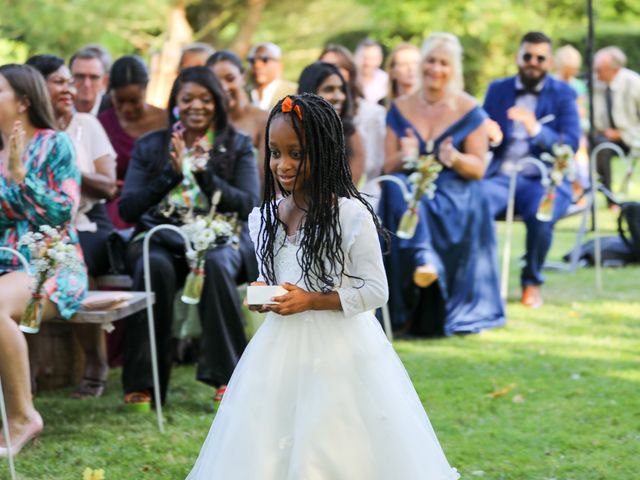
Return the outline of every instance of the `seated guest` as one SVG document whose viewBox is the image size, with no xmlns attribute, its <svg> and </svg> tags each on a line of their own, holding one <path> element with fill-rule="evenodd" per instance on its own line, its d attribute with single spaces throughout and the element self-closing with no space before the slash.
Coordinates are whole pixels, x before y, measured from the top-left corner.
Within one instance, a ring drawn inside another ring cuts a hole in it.
<svg viewBox="0 0 640 480">
<path fill-rule="evenodd" d="M 229 120 L 236 129 L 250 136 L 257 155 L 260 177 L 263 181 L 264 173 L 262 166 L 264 159 L 265 142 L 264 138 L 268 114 L 264 111 L 251 104 L 245 89 L 245 72 L 240 58 L 230 51 L 225 50 L 214 53 L 207 61 L 206 66 L 212 69 L 228 96 Z"/>
<path fill-rule="evenodd" d="M 193 207 L 195 212 L 208 212 L 213 192 L 220 191 L 222 196 L 217 211 L 237 214 L 243 222 L 258 201 L 259 183 L 256 163 L 250 138 L 236 131 L 229 122 L 224 91 L 214 74 L 207 67 L 192 67 L 182 71 L 174 82 L 168 108 L 173 114 L 169 128 L 151 133 L 137 141 L 126 178 L 120 204 L 120 212 L 123 220 L 137 224 L 137 234 L 128 251 L 128 263 L 131 267 L 135 290 L 144 290 L 142 247 L 144 233 L 160 223 L 182 224 L 181 215 Z M 238 250 L 230 246 L 219 247 L 207 252 L 203 293 L 198 307 L 202 326 L 201 356 L 197 371 L 197 379 L 218 388 L 217 397 L 221 396 L 235 366 L 246 345 L 246 341 L 236 283 L 241 278 L 252 280 L 256 275 L 255 255 L 245 227 Z M 166 397 L 172 361 L 171 341 L 174 297 L 185 280 L 188 268 L 181 238 L 170 232 L 162 232 L 153 238 L 150 256 L 151 284 L 156 296 L 154 310 L 163 402 Z M 149 402 L 152 380 L 147 325 L 143 314 L 127 322 L 123 376 L 126 403 Z M 201 167 L 194 163 L 196 141 L 201 148 L 203 142 L 209 143 L 208 163 Z"/>
<path fill-rule="evenodd" d="M 70 59 L 69 66 L 77 92 L 74 102 L 75 110 L 82 113 L 89 113 L 95 116 L 108 107 L 108 100 L 104 95 L 109 79 L 110 57 L 107 51 L 102 47 L 95 45 L 90 45 L 75 53 Z"/>
<path fill-rule="evenodd" d="M 545 34 L 538 32 L 529 32 L 522 38 L 517 56 L 518 75 L 492 82 L 485 97 L 484 109 L 503 133 L 502 143 L 495 150 L 484 181 L 485 192 L 489 196 L 493 217 L 504 216 L 508 201 L 509 172 L 518 162 L 526 157 L 538 157 L 544 152 L 550 152 L 554 144 L 562 143 L 567 144 L 576 152 L 581 133 L 575 92 L 569 85 L 547 74 L 551 65 L 551 40 Z M 551 244 L 554 222 L 565 213 L 571 202 L 571 185 L 567 180 L 556 189 L 552 220 L 548 222 L 537 220 L 536 213 L 546 190 L 540 182 L 539 170 L 527 168 L 518 175 L 515 198 L 515 213 L 522 217 L 527 227 L 525 266 L 521 273 L 522 296 L 521 301 L 524 305 L 535 308 L 540 307 L 543 302 L 540 288 L 543 283 L 542 268 Z"/>
<path fill-rule="evenodd" d="M 181 71 L 187 68 L 195 66 L 204 66 L 206 63 L 208 58 L 215 53 L 215 49 L 208 44 L 201 42 L 195 42 L 188 45 L 182 50 L 179 62 L 178 71 Z"/>
<path fill-rule="evenodd" d="M 380 44 L 371 39 L 365 39 L 358 44 L 355 53 L 355 59 L 358 70 L 359 78 L 362 86 L 365 99 L 372 103 L 379 103 L 387 96 L 389 77 L 387 73 L 381 69 L 384 58 L 384 54 Z"/>
<path fill-rule="evenodd" d="M 147 69 L 142 60 L 134 56 L 123 56 L 114 63 L 110 71 L 108 91 L 113 107 L 102 112 L 98 117 L 104 128 L 117 154 L 116 163 L 116 175 L 118 188 L 121 188 L 127 171 L 134 142 L 148 132 L 166 127 L 167 116 L 165 111 L 145 102 L 147 84 L 149 80 Z M 131 226 L 121 218 L 118 212 L 119 192 L 115 199 L 107 204 L 107 210 L 110 218 L 116 228 L 123 229 Z"/>
<path fill-rule="evenodd" d="M 394 48 L 389 56 L 387 63 L 387 72 L 389 76 L 389 86 L 388 101 L 392 101 L 401 96 L 413 94 L 419 88 L 419 75 L 420 51 L 415 45 L 408 43 L 401 43 Z"/>
<path fill-rule="evenodd" d="M 597 52 L 594 58 L 594 69 L 597 80 L 594 90 L 594 126 L 597 132 L 596 143 L 612 142 L 620 146 L 627 153 L 631 146 L 640 142 L 640 74 L 626 68 L 626 56 L 618 47 L 605 47 Z M 611 159 L 615 154 L 610 150 L 602 150 L 597 157 L 597 169 L 603 186 L 611 191 Z"/>
<path fill-rule="evenodd" d="M 372 180 L 381 174 L 384 161 L 384 138 L 386 130 L 385 120 L 386 112 L 383 106 L 365 100 L 359 83 L 356 64 L 350 51 L 343 45 L 329 44 L 321 54 L 318 60 L 336 65 L 347 83 L 349 93 L 352 103 L 352 108 L 355 127 L 362 138 L 365 154 L 365 164 L 359 187 L 361 191 L 369 195 L 372 206 L 376 202 L 380 192 L 379 185 Z"/>
<path fill-rule="evenodd" d="M 253 88 L 250 92 L 251 99 L 253 104 L 263 110 L 270 111 L 280 99 L 288 95 L 297 93 L 297 85 L 282 78 L 283 66 L 281 48 L 274 44 L 269 42 L 256 45 L 249 52 L 248 57 L 248 61 L 250 65 L 250 75 L 253 86 Z"/>
<path fill-rule="evenodd" d="M 579 51 L 571 45 L 564 45 L 554 51 L 554 59 L 553 66 L 556 77 L 568 84 L 573 88 L 577 96 L 577 104 L 581 122 L 581 127 L 583 132 L 587 132 L 589 128 L 589 123 L 587 107 L 588 92 L 586 82 L 581 79 L 577 78 L 582 65 L 582 57 Z M 585 188 L 589 186 L 589 157 L 588 152 L 587 137 L 583 134 L 580 140 L 580 145 L 575 158 L 577 170 L 576 178 L 572 183 L 572 187 L 574 199 L 580 198 L 583 193 Z"/>
<path fill-rule="evenodd" d="M 358 184 L 364 168 L 364 153 L 362 139 L 354 126 L 351 108 L 352 103 L 346 82 L 335 65 L 324 62 L 315 62 L 303 70 L 298 81 L 298 93 L 313 93 L 322 97 L 332 105 L 340 117 L 342 121 L 347 152 L 347 157 L 349 161 L 354 184 Z"/>
<path fill-rule="evenodd" d="M 25 62 L 37 69 L 45 77 L 58 129 L 68 134 L 75 148 L 77 165 L 81 173 L 81 194 L 80 205 L 73 223 L 78 232 L 85 262 L 91 279 L 109 272 L 109 268 L 106 244 L 108 235 L 114 228 L 108 216 L 103 201 L 112 198 L 116 191 L 115 153 L 103 128 L 95 117 L 86 113 L 74 113 L 73 102 L 76 91 L 72 81 L 71 75 L 62 58 L 51 55 L 36 55 Z M 98 325 L 74 325 L 74 331 L 84 351 L 85 357 L 85 368 L 82 382 L 71 396 L 75 398 L 97 397 L 102 394 L 107 379 L 108 369 L 104 339 L 104 332 Z"/>
<path fill-rule="evenodd" d="M 71 223 L 71 219 L 80 199 L 80 174 L 76 167 L 73 147 L 67 135 L 55 131 L 55 124 L 46 86 L 42 76 L 30 66 L 18 65 L 2 65 L 0 69 L 0 196 L 0 245 L 19 250 L 28 260 L 31 255 L 27 246 L 17 246 L 21 236 L 44 225 L 57 226 L 73 242 L 77 242 L 77 235 Z M 6 403 L 13 454 L 17 454 L 25 445 L 40 434 L 43 428 L 42 418 L 33 405 L 27 345 L 24 335 L 18 328 L 18 324 L 32 295 L 31 289 L 32 279 L 23 269 L 17 258 L 4 251 L 0 251 L 0 374 Z M 60 267 L 52 278 L 45 283 L 43 317 L 45 321 L 60 317 L 68 320 L 78 310 L 87 286 L 86 272 Z M 8 456 L 6 440 L 0 432 L 0 458 Z"/>
<path fill-rule="evenodd" d="M 479 181 L 484 174 L 488 140 L 485 123 L 486 115 L 471 96 L 463 92 L 462 48 L 457 38 L 450 33 L 435 33 L 426 39 L 422 48 L 421 70 L 423 74 L 421 90 L 393 101 L 387 119 L 385 173 L 392 173 L 408 184 L 404 161 L 427 153 L 428 142 L 433 142 L 433 151 L 442 168 L 436 182 L 435 198 L 422 197 L 418 207 L 419 222 L 414 236 L 409 239 L 401 239 L 392 234 L 389 254 L 385 259 L 390 291 L 390 311 L 394 326 L 411 335 L 432 336 L 471 333 L 505 324 L 505 315 L 499 292 L 495 234 L 488 204 Z M 378 211 L 386 228 L 395 234 L 407 205 L 400 188 L 394 183 L 384 182 Z"/>
</svg>

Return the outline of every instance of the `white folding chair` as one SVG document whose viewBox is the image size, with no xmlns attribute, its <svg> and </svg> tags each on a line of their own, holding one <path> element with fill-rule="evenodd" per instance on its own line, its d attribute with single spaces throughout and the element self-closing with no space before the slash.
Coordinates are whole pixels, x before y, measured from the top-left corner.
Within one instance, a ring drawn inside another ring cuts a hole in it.
<svg viewBox="0 0 640 480">
<path fill-rule="evenodd" d="M 191 256 L 193 252 L 190 241 L 186 235 L 180 228 L 173 225 L 163 224 L 155 227 L 146 233 L 143 243 L 143 264 L 144 270 L 145 292 L 147 295 L 147 314 L 150 343 L 154 389 L 154 396 L 156 407 L 158 427 L 161 433 L 164 433 L 164 428 L 161 399 L 158 364 L 153 305 L 151 298 L 152 291 L 151 286 L 149 254 L 150 242 L 153 235 L 160 230 L 171 230 L 177 233 L 183 238 L 187 257 Z"/>
</svg>

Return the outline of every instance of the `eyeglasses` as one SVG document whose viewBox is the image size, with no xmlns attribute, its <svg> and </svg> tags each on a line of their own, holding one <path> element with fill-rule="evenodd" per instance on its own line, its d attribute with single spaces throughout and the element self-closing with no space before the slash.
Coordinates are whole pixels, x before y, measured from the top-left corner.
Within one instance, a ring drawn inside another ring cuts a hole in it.
<svg viewBox="0 0 640 480">
<path fill-rule="evenodd" d="M 73 81 L 77 84 L 82 84 L 86 82 L 88 80 L 92 83 L 98 83 L 102 78 L 103 77 L 99 75 L 81 74 L 73 74 Z"/>
<path fill-rule="evenodd" d="M 546 56 L 542 55 L 534 55 L 530 53 L 527 52 L 522 55 L 522 58 L 525 63 L 530 63 L 534 56 L 538 64 L 545 62 L 546 58 Z"/>
<path fill-rule="evenodd" d="M 248 58 L 248 62 L 253 65 L 254 64 L 258 61 L 259 61 L 266 64 L 267 63 L 271 61 L 277 61 L 277 59 L 267 56 L 261 56 L 257 57 L 250 57 Z"/>
</svg>

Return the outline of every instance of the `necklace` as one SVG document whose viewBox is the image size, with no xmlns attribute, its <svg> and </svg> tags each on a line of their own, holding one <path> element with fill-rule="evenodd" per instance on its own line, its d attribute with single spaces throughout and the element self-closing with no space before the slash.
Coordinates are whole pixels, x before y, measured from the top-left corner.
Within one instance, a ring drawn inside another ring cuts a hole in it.
<svg viewBox="0 0 640 480">
<path fill-rule="evenodd" d="M 426 98 L 425 90 L 421 90 L 420 95 L 419 93 L 419 98 L 427 107 L 432 108 L 438 107 L 446 103 L 448 97 L 444 94 L 439 98 L 435 100 L 430 100 Z"/>
<path fill-rule="evenodd" d="M 71 115 L 67 117 L 63 116 L 59 117 L 56 122 L 58 127 L 60 131 L 66 131 L 73 117 L 73 115 Z"/>
</svg>

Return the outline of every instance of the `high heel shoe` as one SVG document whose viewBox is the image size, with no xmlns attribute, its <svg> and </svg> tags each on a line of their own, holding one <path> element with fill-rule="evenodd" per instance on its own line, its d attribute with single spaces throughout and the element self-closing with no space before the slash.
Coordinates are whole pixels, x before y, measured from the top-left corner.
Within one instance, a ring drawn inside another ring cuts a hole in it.
<svg viewBox="0 0 640 480">
<path fill-rule="evenodd" d="M 438 279 L 438 274 L 435 268 L 430 264 L 418 266 L 415 270 L 413 276 L 413 281 L 418 287 L 425 288 L 429 286 Z"/>
</svg>

